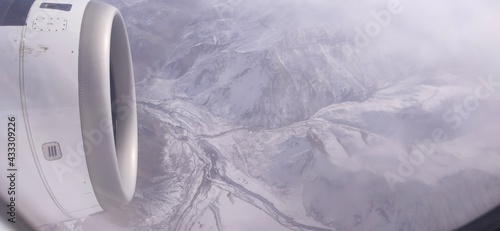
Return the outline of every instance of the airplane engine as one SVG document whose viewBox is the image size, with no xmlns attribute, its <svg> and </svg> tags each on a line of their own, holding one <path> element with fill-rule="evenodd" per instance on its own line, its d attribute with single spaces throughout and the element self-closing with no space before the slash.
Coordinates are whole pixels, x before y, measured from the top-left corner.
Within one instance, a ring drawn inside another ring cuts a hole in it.
<svg viewBox="0 0 500 231">
<path fill-rule="evenodd" d="M 30 226 L 37 226 L 85 217 L 103 211 L 112 210 L 130 202 L 135 192 L 137 172 L 137 119 L 133 69 L 128 36 L 122 16 L 117 9 L 107 4 L 94 1 L 82 0 L 77 1 L 67 0 L 46 1 L 42 0 L 1 0 L 0 5 L 0 160 L 0 193 L 3 204 L 0 213 L 11 223 L 22 217 Z"/>
</svg>

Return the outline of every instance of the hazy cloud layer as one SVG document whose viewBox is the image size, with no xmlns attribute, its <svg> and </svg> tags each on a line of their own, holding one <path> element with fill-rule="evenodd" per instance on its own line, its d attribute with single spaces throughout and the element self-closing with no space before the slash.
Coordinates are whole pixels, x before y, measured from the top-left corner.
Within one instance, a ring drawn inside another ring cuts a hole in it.
<svg viewBox="0 0 500 231">
<path fill-rule="evenodd" d="M 500 5 L 497 1 L 407 0 L 393 1 L 261 0 L 151 1 L 110 1 L 122 10 L 128 26 L 134 55 L 140 114 L 140 171 L 136 197 L 130 205 L 118 211 L 80 221 L 58 225 L 60 229 L 91 229 L 101 226 L 117 229 L 198 230 L 255 230 L 252 228 L 279 230 L 452 230 L 500 204 L 500 146 L 496 139 L 500 134 L 498 123 L 500 91 L 500 30 Z"/>
</svg>

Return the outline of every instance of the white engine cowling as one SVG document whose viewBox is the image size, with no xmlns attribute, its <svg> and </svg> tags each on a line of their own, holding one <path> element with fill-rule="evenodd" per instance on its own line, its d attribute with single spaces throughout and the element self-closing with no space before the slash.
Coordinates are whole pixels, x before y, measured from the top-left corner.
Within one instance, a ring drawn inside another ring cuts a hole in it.
<svg viewBox="0 0 500 231">
<path fill-rule="evenodd" d="M 58 0 L 54 2 L 42 0 L 1 0 L 0 5 L 0 171 L 0 196 L 5 205 L 0 206 L 3 219 L 9 223 L 23 218 L 30 226 L 37 227 L 41 225 L 79 218 L 106 210 L 110 210 L 130 202 L 135 191 L 137 171 L 137 121 L 133 69 L 127 32 L 121 15 L 117 9 L 107 4 L 85 0 Z"/>
</svg>

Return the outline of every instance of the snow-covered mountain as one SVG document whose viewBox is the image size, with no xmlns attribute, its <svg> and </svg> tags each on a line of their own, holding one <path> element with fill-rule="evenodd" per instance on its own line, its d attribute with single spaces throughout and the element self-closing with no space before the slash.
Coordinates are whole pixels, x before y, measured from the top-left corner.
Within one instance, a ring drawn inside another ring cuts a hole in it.
<svg viewBox="0 0 500 231">
<path fill-rule="evenodd" d="M 500 204 L 500 143 L 495 139 L 500 133 L 500 126 L 496 123 L 500 110 L 500 72 L 496 65 L 500 59 L 499 33 L 491 30 L 498 22 L 499 4 L 491 1 L 400 1 L 395 9 L 394 1 L 258 0 L 162 1 L 156 0 L 134 1 L 108 1 L 121 9 L 128 24 L 136 68 L 140 127 L 140 153 L 138 188 L 132 203 L 118 211 L 47 227 L 62 230 L 450 230 L 460 226 Z"/>
</svg>

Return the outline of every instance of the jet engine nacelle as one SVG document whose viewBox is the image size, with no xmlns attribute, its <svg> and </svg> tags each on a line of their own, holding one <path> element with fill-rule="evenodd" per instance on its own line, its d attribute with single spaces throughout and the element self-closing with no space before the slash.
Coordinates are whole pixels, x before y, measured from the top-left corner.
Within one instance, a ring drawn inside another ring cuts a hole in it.
<svg viewBox="0 0 500 231">
<path fill-rule="evenodd" d="M 47 1 L 43 0 L 1 0 L 0 5 L 0 196 L 5 205 L 0 205 L 1 216 L 11 222 L 21 217 L 35 227 L 46 224 L 79 218 L 127 204 L 132 198 L 135 190 L 137 171 L 137 119 L 133 71 L 129 43 L 125 25 L 121 15 L 117 9 L 104 3 L 85 0 L 74 1 L 70 0 Z"/>
</svg>

